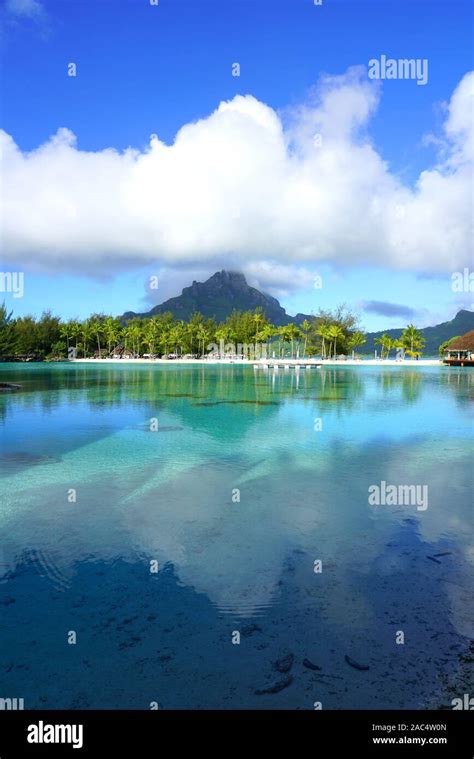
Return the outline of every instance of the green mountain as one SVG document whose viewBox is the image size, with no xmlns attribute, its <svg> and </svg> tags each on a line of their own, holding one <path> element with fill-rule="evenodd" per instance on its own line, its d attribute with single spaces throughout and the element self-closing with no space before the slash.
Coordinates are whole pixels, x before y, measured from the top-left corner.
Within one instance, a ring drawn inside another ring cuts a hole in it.
<svg viewBox="0 0 474 759">
<path fill-rule="evenodd" d="M 213 317 L 218 322 L 224 321 L 233 310 L 244 311 L 260 307 L 271 323 L 279 327 L 290 323 L 301 324 L 305 319 L 312 320 L 312 316 L 300 313 L 293 317 L 288 315 L 277 299 L 248 285 L 245 276 L 241 273 L 223 270 L 214 274 L 203 283 L 194 281 L 192 285 L 183 289 L 181 295 L 171 298 L 146 313 L 125 312 L 121 318 L 122 324 L 137 316 L 144 318 L 170 311 L 175 318 L 188 321 L 194 312 L 200 312 L 207 318 Z M 420 330 L 426 342 L 423 354 L 427 356 L 437 356 L 439 346 L 448 339 L 474 329 L 474 312 L 461 309 L 452 320 Z M 374 340 L 385 332 L 393 338 L 400 338 L 404 328 L 398 328 L 368 333 L 366 342 L 359 351 L 365 354 L 373 354 L 376 347 L 380 353 L 380 346 L 374 346 Z"/>
<path fill-rule="evenodd" d="M 224 321 L 233 310 L 246 311 L 260 307 L 271 323 L 278 326 L 285 325 L 292 322 L 298 324 L 310 317 L 304 314 L 298 314 L 294 317 L 289 316 L 276 299 L 248 285 L 245 276 L 241 273 L 222 270 L 216 273 L 203 283 L 194 281 L 191 286 L 184 288 L 180 296 L 174 297 L 155 307 L 146 313 L 138 314 L 134 312 L 126 312 L 121 318 L 122 322 L 126 322 L 136 316 L 145 318 L 166 312 L 171 312 L 176 319 L 189 320 L 193 312 L 199 312 L 207 318 L 215 318 L 217 322 Z"/>
<path fill-rule="evenodd" d="M 423 351 L 423 356 L 432 356 L 437 357 L 439 346 L 447 340 L 453 337 L 462 335 L 474 328 L 474 312 L 466 310 L 460 310 L 452 320 L 430 327 L 425 328 L 420 330 L 426 342 Z M 367 339 L 361 350 L 366 354 L 372 354 L 376 348 L 380 354 L 380 346 L 374 345 L 374 340 L 385 333 L 389 334 L 393 339 L 399 338 L 403 332 L 403 328 L 397 329 L 389 329 L 377 332 L 367 333 Z"/>
</svg>

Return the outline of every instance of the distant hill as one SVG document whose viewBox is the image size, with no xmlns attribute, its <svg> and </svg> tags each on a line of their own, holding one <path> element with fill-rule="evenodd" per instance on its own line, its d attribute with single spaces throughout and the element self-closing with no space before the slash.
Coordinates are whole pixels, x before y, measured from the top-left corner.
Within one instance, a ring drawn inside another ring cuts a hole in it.
<svg viewBox="0 0 474 759">
<path fill-rule="evenodd" d="M 166 312 L 171 312 L 176 319 L 188 320 L 194 312 L 199 312 L 208 318 L 215 318 L 217 322 L 223 321 L 230 315 L 233 310 L 246 311 L 261 307 L 264 313 L 271 323 L 278 326 L 294 323 L 299 324 L 310 316 L 303 314 L 298 314 L 294 317 L 289 316 L 284 309 L 275 298 L 249 286 L 244 275 L 240 273 L 223 270 L 214 274 L 203 283 L 194 281 L 192 285 L 183 289 L 181 295 L 169 299 L 163 303 L 154 307 L 149 312 L 139 314 L 130 311 L 123 314 L 121 321 L 126 322 L 136 316 L 146 318 Z"/>
<path fill-rule="evenodd" d="M 422 353 L 426 356 L 432 355 L 437 357 L 439 346 L 445 341 L 455 336 L 461 336 L 474 328 L 474 312 L 466 310 L 460 310 L 452 320 L 430 327 L 425 328 L 420 330 L 426 342 Z M 374 345 L 374 340 L 385 333 L 389 334 L 393 339 L 400 337 L 403 331 L 403 327 L 398 329 L 389 329 L 377 332 L 367 333 L 367 338 L 366 342 L 360 350 L 367 354 L 373 353 L 376 348 L 380 354 L 380 346 Z"/>
<path fill-rule="evenodd" d="M 183 288 L 181 295 L 171 298 L 145 313 L 125 312 L 121 318 L 123 324 L 136 316 L 147 318 L 170 311 L 176 319 L 189 320 L 194 312 L 199 312 L 207 318 L 213 318 L 218 322 L 224 321 L 233 310 L 244 311 L 260 307 L 271 323 L 278 326 L 294 323 L 300 325 L 305 319 L 312 320 L 312 316 L 300 313 L 293 317 L 288 315 L 277 299 L 248 285 L 245 276 L 241 273 L 222 270 L 214 274 L 203 283 L 194 281 L 191 286 Z M 464 334 L 474 328 L 474 312 L 461 309 L 452 320 L 421 330 L 426 341 L 423 354 L 437 356 L 439 345 L 452 337 Z M 377 332 L 367 333 L 367 339 L 360 352 L 372 355 L 376 347 L 380 352 L 380 346 L 374 346 L 374 340 L 385 332 L 393 338 L 399 338 L 403 332 L 402 328 L 388 329 Z"/>
</svg>

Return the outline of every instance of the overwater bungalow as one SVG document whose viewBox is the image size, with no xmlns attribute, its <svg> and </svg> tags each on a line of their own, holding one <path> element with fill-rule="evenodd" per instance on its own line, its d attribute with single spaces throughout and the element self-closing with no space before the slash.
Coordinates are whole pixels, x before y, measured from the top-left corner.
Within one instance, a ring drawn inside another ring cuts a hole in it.
<svg viewBox="0 0 474 759">
<path fill-rule="evenodd" d="M 472 330 L 450 343 L 446 351 L 446 355 L 443 361 L 446 364 L 452 366 L 474 366 L 474 330 Z"/>
</svg>

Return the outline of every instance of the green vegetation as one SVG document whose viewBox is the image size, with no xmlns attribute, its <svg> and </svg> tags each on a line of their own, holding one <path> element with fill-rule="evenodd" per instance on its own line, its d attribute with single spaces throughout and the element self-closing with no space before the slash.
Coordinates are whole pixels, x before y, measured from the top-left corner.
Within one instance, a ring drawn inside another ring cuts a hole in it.
<svg viewBox="0 0 474 759">
<path fill-rule="evenodd" d="M 425 340 L 422 335 L 421 331 L 417 329 L 413 324 L 409 324 L 402 333 L 401 341 L 401 346 L 409 356 L 416 358 L 422 355 L 423 348 L 425 344 Z"/>
<path fill-rule="evenodd" d="M 374 340 L 374 344 L 381 346 L 380 356 L 383 360 L 383 358 L 388 358 L 391 350 L 396 349 L 403 346 L 400 340 L 392 339 L 386 332 L 379 337 Z"/>
<path fill-rule="evenodd" d="M 393 338 L 390 334 L 385 333 L 374 339 L 374 346 L 380 346 L 380 356 L 382 359 L 390 357 L 391 350 L 400 350 L 404 353 L 413 358 L 421 357 L 425 343 L 422 332 L 413 325 L 409 324 L 402 333 L 400 338 Z"/>
<path fill-rule="evenodd" d="M 447 349 L 448 350 L 450 344 L 456 340 L 458 340 L 460 336 L 455 336 L 443 342 L 439 347 L 439 354 L 443 356 Z"/>
<path fill-rule="evenodd" d="M 14 324 L 12 321 L 12 312 L 8 313 L 4 303 L 0 308 L 0 356 L 10 355 L 15 349 L 16 339 L 14 333 Z"/>
<path fill-rule="evenodd" d="M 438 355 L 439 346 L 455 336 L 461 336 L 474 329 L 474 311 L 460 310 L 453 319 L 436 325 L 424 328 L 420 331 L 425 342 L 423 346 L 423 355 L 433 357 Z M 375 342 L 384 334 L 389 335 L 391 339 L 400 342 L 402 339 L 403 329 L 388 329 L 382 331 L 367 333 L 364 349 L 364 353 L 374 356 L 375 349 L 380 355 L 379 342 Z"/>
<path fill-rule="evenodd" d="M 328 310 L 320 310 L 313 320 L 310 331 L 310 344 L 313 352 L 325 358 L 335 357 L 340 354 L 347 355 L 365 343 L 365 334 L 359 329 L 359 317 L 348 309 L 344 304 L 332 311 Z"/>
<path fill-rule="evenodd" d="M 73 320 L 63 321 L 46 310 L 39 319 L 29 316 L 14 318 L 4 305 L 0 307 L 0 358 L 14 360 L 47 360 L 98 356 L 129 355 L 136 357 L 146 355 L 161 356 L 170 354 L 199 356 L 208 354 L 210 344 L 223 345 L 228 353 L 234 345 L 236 352 L 240 352 L 238 346 L 265 345 L 267 356 L 290 357 L 320 356 L 328 358 L 351 354 L 365 344 L 366 334 L 360 329 L 358 316 L 343 305 L 333 310 L 320 310 L 316 316 L 304 320 L 300 326 L 293 323 L 281 326 L 271 324 L 261 308 L 245 311 L 234 310 L 225 320 L 219 323 L 196 312 L 187 321 L 175 319 L 171 313 L 157 314 L 149 318 L 135 317 L 124 323 L 118 318 L 98 313 L 83 321 Z M 389 357 L 391 349 L 402 348 L 411 358 L 421 355 L 424 342 L 421 332 L 410 324 L 405 329 L 400 339 L 395 340 L 385 333 L 375 341 L 381 348 L 381 357 Z"/>
</svg>

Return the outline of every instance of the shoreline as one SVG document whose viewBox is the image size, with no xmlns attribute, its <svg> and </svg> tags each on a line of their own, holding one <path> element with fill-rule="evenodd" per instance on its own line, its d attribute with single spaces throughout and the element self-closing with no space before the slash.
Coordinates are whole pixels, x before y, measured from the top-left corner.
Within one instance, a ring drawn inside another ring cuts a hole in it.
<svg viewBox="0 0 474 759">
<path fill-rule="evenodd" d="M 434 366 L 442 367 L 446 365 L 439 359 L 400 360 L 392 359 L 352 359 L 340 360 L 326 359 L 322 360 L 310 359 L 266 359 L 254 360 L 246 359 L 242 360 L 221 358 L 217 359 L 162 359 L 138 358 L 134 359 L 98 358 L 81 358 L 66 360 L 65 363 L 74 364 L 78 363 L 107 365 L 114 364 L 181 365 L 223 365 L 254 366 L 259 369 L 277 364 L 279 368 L 290 367 L 307 367 L 346 366 L 409 367 L 407 368 Z"/>
</svg>

